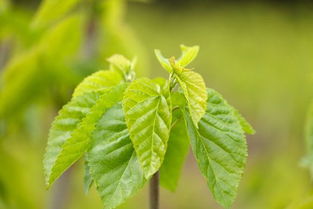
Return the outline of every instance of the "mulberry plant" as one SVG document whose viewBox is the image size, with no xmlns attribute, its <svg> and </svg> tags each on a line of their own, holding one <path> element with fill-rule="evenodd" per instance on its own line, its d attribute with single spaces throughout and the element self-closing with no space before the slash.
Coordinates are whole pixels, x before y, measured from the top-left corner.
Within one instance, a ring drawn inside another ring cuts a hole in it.
<svg viewBox="0 0 313 209">
<path fill-rule="evenodd" d="M 110 66 L 110 70 L 101 70 L 85 78 L 75 89 L 71 100 L 60 110 L 51 127 L 44 162 L 44 168 L 47 187 L 51 185 L 64 171 L 81 158 L 85 158 L 86 172 L 84 180 L 86 191 L 94 183 L 106 209 L 116 208 L 143 187 L 146 182 L 150 180 L 150 209 L 158 209 L 158 184 L 174 192 L 178 182 L 179 176 L 190 145 L 201 172 L 205 178 L 215 200 L 225 208 L 230 208 L 236 196 L 238 185 L 244 170 L 247 156 L 247 146 L 245 133 L 253 134 L 254 130 L 235 108 L 228 104 L 220 94 L 213 89 L 207 88 L 201 75 L 186 66 L 197 56 L 199 50 L 198 46 L 189 47 L 181 45 L 182 54 L 179 59 L 163 57 L 159 50 L 155 50 L 155 54 L 161 65 L 169 74 L 169 79 L 158 78 L 154 79 L 144 78 L 135 78 L 135 61 L 130 61 L 121 55 L 115 55 L 108 59 Z"/>
</svg>

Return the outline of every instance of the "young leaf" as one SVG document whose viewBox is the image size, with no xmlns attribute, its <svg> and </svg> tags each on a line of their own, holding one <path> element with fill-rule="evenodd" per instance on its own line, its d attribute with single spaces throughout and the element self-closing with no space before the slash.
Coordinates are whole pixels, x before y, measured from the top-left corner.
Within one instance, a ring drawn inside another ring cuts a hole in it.
<svg viewBox="0 0 313 209">
<path fill-rule="evenodd" d="M 189 141 L 185 121 L 183 117 L 182 112 L 179 108 L 173 112 L 173 119 L 172 126 L 168 143 L 168 148 L 165 156 L 164 161 L 160 169 L 160 184 L 167 189 L 174 192 L 176 189 L 180 176 L 181 171 L 189 150 Z"/>
<path fill-rule="evenodd" d="M 182 67 L 185 67 L 195 59 L 199 51 L 199 46 L 188 47 L 184 45 L 179 46 L 181 47 L 182 54 L 180 58 L 177 60 L 177 64 Z"/>
<path fill-rule="evenodd" d="M 172 72 L 173 70 L 168 59 L 163 56 L 160 50 L 156 49 L 154 50 L 156 51 L 154 51 L 157 58 L 162 67 L 168 71 L 168 72 Z"/>
<path fill-rule="evenodd" d="M 129 60 L 122 55 L 116 54 L 107 59 L 111 64 L 112 67 L 117 70 L 123 72 L 128 72 L 133 69 L 136 61 L 135 59 L 132 61 Z"/>
<path fill-rule="evenodd" d="M 108 110 L 102 117 L 98 123 L 93 135 L 91 148 L 88 154 L 88 163 L 90 167 L 91 173 L 101 197 L 105 205 L 105 209 L 111 209 L 115 208 L 135 193 L 138 189 L 142 187 L 145 182 L 144 176 L 131 142 L 125 121 L 121 103 L 117 104 Z"/>
<path fill-rule="evenodd" d="M 41 4 L 39 9 L 33 21 L 33 25 L 37 27 L 47 26 L 48 25 L 52 23 L 66 15 L 79 1 L 80 0 L 43 0 Z"/>
<path fill-rule="evenodd" d="M 109 88 L 102 91 L 95 91 L 86 93 L 80 96 L 75 97 L 66 105 L 62 109 L 54 121 L 50 130 L 47 148 L 44 160 L 44 167 L 46 178 L 46 183 L 48 187 L 70 166 L 80 158 L 89 147 L 90 139 L 90 135 L 94 129 L 95 124 L 104 112 L 113 105 L 122 99 L 123 92 L 125 88 L 125 84 L 121 84 L 117 86 Z"/>
<path fill-rule="evenodd" d="M 119 84 L 122 80 L 122 76 L 118 72 L 110 70 L 100 70 L 102 71 L 98 71 L 87 77 L 76 87 L 74 91 L 73 96 L 74 97 L 85 94 L 85 93 L 93 91 L 102 90 L 109 87 Z"/>
<path fill-rule="evenodd" d="M 234 114 L 233 109 L 218 93 L 211 89 L 208 89 L 208 98 L 207 109 L 205 114 L 198 124 L 199 128 L 197 129 L 187 113 L 184 114 L 187 122 L 188 132 L 190 136 L 192 149 L 200 169 L 207 181 L 209 187 L 215 199 L 225 208 L 230 208 L 236 196 L 238 186 L 245 166 L 247 155 L 247 146 L 245 137 L 239 121 Z"/>
<path fill-rule="evenodd" d="M 167 148 L 167 143 L 169 136 L 171 121 L 171 109 L 169 99 L 169 89 L 159 85 L 147 78 L 142 78 L 135 81 L 129 85 L 125 92 L 123 102 L 123 107 L 125 114 L 126 121 L 135 150 L 147 179 L 156 172 L 157 172 L 161 165 Z"/>
<path fill-rule="evenodd" d="M 206 109 L 206 103 L 207 97 L 206 86 L 204 81 L 201 75 L 193 71 L 187 69 L 181 68 L 179 69 L 175 69 L 175 75 L 178 82 L 182 89 L 184 94 L 187 101 L 189 111 L 191 115 L 191 117 L 195 124 L 197 125 L 199 121 L 204 114 Z"/>
</svg>

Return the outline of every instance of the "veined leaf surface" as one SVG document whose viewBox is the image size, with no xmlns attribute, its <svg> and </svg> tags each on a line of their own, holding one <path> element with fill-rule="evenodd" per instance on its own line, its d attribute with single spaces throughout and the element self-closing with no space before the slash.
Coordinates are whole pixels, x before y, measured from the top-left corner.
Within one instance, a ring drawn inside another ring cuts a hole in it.
<svg viewBox="0 0 313 209">
<path fill-rule="evenodd" d="M 208 100 L 206 113 L 199 122 L 197 129 L 187 113 L 184 114 L 187 122 L 188 132 L 190 135 L 192 149 L 200 169 L 207 181 L 209 187 L 214 197 L 220 204 L 226 208 L 229 208 L 233 202 L 236 196 L 239 183 L 245 166 L 247 155 L 247 146 L 245 137 L 239 121 L 235 115 L 232 108 L 218 93 L 211 89 L 208 89 Z"/>
<path fill-rule="evenodd" d="M 168 143 L 168 146 L 164 161 L 160 169 L 160 184 L 167 189 L 171 191 L 175 191 L 180 177 L 181 171 L 188 153 L 189 149 L 189 140 L 187 132 L 186 124 L 181 110 L 177 108 L 177 110 L 173 112 L 173 119 L 172 126 Z"/>
<path fill-rule="evenodd" d="M 169 89 L 159 85 L 151 80 L 146 78 L 142 78 L 135 81 L 129 85 L 125 92 L 123 102 L 123 107 L 125 114 L 126 122 L 130 133 L 130 137 L 132 141 L 137 155 L 144 171 L 145 177 L 148 178 L 156 172 L 157 172 L 161 165 L 162 164 L 167 147 L 167 143 L 169 136 L 171 121 L 171 110 L 169 98 Z"/>
<path fill-rule="evenodd" d="M 73 95 L 73 97 L 81 95 L 91 91 L 103 90 L 105 88 L 113 86 L 119 84 L 122 80 L 122 76 L 118 72 L 111 70 L 100 70 L 102 71 L 98 71 L 87 77 L 75 88 Z"/>
<path fill-rule="evenodd" d="M 135 193 L 138 189 L 142 187 L 145 182 L 143 172 L 138 160 L 128 133 L 121 104 L 117 104 L 111 108 L 104 114 L 99 122 L 98 122 L 96 130 L 94 132 L 90 151 L 88 153 L 88 162 L 92 176 L 105 206 L 104 209 L 111 209 L 115 208 Z"/>
<path fill-rule="evenodd" d="M 95 124 L 106 110 L 121 100 L 126 84 L 120 84 L 118 86 L 106 89 L 103 91 L 97 91 L 89 92 L 83 95 L 75 97 L 66 105 L 62 109 L 54 121 L 50 130 L 47 149 L 44 160 L 44 167 L 46 178 L 46 183 L 48 187 L 70 166 L 80 158 L 89 147 L 90 139 L 90 135 L 94 129 Z"/>
<path fill-rule="evenodd" d="M 207 95 L 206 86 L 204 81 L 201 75 L 193 71 L 187 69 L 181 68 L 179 69 L 175 69 L 175 74 L 178 81 L 182 89 L 184 94 L 187 101 L 189 111 L 192 119 L 196 125 L 197 125 L 199 121 L 204 114 L 206 109 L 207 103 L 206 105 Z"/>
</svg>

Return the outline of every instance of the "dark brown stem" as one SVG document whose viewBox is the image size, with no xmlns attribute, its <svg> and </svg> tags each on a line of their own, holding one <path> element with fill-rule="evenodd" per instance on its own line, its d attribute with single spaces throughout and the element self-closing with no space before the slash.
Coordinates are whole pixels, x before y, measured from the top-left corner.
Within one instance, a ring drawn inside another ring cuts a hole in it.
<svg viewBox="0 0 313 209">
<path fill-rule="evenodd" d="M 152 176 L 152 177 L 150 181 L 150 209 L 159 209 L 159 171 Z"/>
</svg>

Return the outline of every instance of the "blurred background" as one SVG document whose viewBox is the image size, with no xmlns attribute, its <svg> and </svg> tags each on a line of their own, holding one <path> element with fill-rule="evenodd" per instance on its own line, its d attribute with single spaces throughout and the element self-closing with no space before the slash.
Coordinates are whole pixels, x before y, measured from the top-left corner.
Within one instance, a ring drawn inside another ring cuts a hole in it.
<svg viewBox="0 0 313 209">
<path fill-rule="evenodd" d="M 313 186 L 307 170 L 301 167 L 299 162 L 305 153 L 304 134 L 305 115 L 313 95 L 313 5 L 312 1 L 290 0 L 247 1 L 185 0 L 131 0 L 48 0 L 44 3 L 38 0 L 0 0 L 0 209 L 93 209 L 102 208 L 100 198 L 93 187 L 87 196 L 83 191 L 83 162 L 77 163 L 59 179 L 50 191 L 45 190 L 42 164 L 42 160 L 50 124 L 57 112 L 70 98 L 72 90 L 84 77 L 97 70 L 108 68 L 106 58 L 115 53 L 122 53 L 130 58 L 138 56 L 137 72 L 139 76 L 168 76 L 155 59 L 153 49 L 160 48 L 166 56 L 179 55 L 179 44 L 200 45 L 200 54 L 191 66 L 203 75 L 208 86 L 222 93 L 252 124 L 257 132 L 254 136 L 248 136 L 249 153 L 248 162 L 233 209 L 313 209 L 313 204 L 307 204 L 312 198 Z M 177 191 L 173 194 L 161 188 L 161 209 L 220 209 L 211 196 L 204 179 L 199 172 L 191 153 L 186 162 Z M 148 208 L 147 188 L 119 208 L 126 209 Z"/>
</svg>

